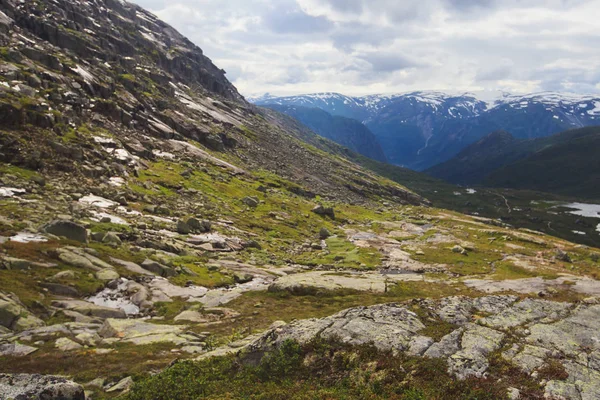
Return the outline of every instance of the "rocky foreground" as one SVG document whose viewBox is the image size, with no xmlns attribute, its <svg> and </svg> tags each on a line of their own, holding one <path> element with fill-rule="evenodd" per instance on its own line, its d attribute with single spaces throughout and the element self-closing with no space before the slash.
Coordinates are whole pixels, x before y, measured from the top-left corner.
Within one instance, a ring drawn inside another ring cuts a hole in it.
<svg viewBox="0 0 600 400">
<path fill-rule="evenodd" d="M 485 378 L 489 367 L 489 358 L 498 355 L 534 377 L 540 369 L 555 362 L 564 368 L 566 380 L 544 380 L 545 398 L 594 399 L 600 398 L 600 347 L 598 336 L 600 325 L 600 298 L 590 298 L 580 305 L 536 299 L 521 300 L 516 296 L 502 295 L 473 298 L 463 297 L 451 297 L 438 300 L 414 300 L 408 304 L 390 304 L 348 309 L 329 317 L 276 324 L 264 333 L 231 345 L 232 349 L 219 349 L 202 357 L 235 353 L 244 360 L 256 362 L 289 339 L 304 345 L 316 339 L 338 339 L 345 343 L 356 345 L 371 344 L 383 351 L 403 352 L 412 356 L 441 358 L 447 361 L 448 373 L 461 380 L 471 377 Z M 427 335 L 436 319 L 452 325 L 448 333 L 436 340 Z M 518 388 L 510 388 L 510 398 L 520 398 Z"/>
</svg>

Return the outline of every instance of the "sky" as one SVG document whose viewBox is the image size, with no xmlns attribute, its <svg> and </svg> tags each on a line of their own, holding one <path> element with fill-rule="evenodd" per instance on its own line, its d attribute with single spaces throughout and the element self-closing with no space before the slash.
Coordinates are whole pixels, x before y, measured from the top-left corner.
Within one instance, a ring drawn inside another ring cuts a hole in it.
<svg viewBox="0 0 600 400">
<path fill-rule="evenodd" d="M 200 47 L 215 64 L 227 71 L 227 76 L 243 95 L 252 96 L 268 93 L 279 96 L 321 92 L 336 92 L 353 95 L 429 90 L 460 92 L 501 91 L 516 93 L 551 91 L 600 94 L 600 0 L 133 0 L 173 26 Z"/>
</svg>

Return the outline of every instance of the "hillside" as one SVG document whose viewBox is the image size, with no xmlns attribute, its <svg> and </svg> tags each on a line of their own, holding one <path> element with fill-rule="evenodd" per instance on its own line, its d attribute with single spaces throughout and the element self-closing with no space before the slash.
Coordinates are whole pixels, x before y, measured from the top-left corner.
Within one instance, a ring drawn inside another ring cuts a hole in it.
<svg viewBox="0 0 600 400">
<path fill-rule="evenodd" d="M 395 95 L 373 95 L 361 97 L 349 97 L 334 93 L 260 99 L 256 100 L 256 105 L 275 104 L 320 108 L 332 114 L 359 119 L 373 132 L 381 144 L 389 162 L 418 170 L 424 170 L 451 159 L 468 146 L 480 140 L 491 132 L 502 130 L 509 132 L 519 139 L 527 139 L 545 137 L 570 129 L 600 124 L 599 98 L 593 96 L 573 95 L 547 92 L 524 95 L 503 95 L 491 101 L 482 101 L 472 94 L 452 94 L 437 92 L 414 92 Z"/>
<path fill-rule="evenodd" d="M 586 199 L 600 200 L 600 188 L 598 184 L 600 180 L 600 159 L 597 155 L 597 151 L 600 147 L 600 128 L 588 128 L 574 131 L 565 132 L 547 139 L 534 141 L 535 145 L 539 150 L 533 152 L 517 161 L 509 163 L 493 171 L 481 183 L 493 187 L 506 187 L 520 189 L 524 188 Z"/>
<path fill-rule="evenodd" d="M 381 162 L 387 162 L 387 160 L 381 146 L 371 131 L 364 125 L 360 122 L 354 119 L 332 115 L 318 108 L 309 108 L 298 106 L 267 105 L 267 107 L 286 114 L 298 120 L 313 131 L 318 134 L 365 156 Z"/>
<path fill-rule="evenodd" d="M 475 193 L 409 170 L 375 161 L 317 134 L 288 115 L 246 103 L 222 71 L 198 47 L 146 10 L 122 0 L 0 0 L 0 375 L 0 400 L 17 399 L 73 400 L 122 398 L 126 400 L 366 398 L 375 399 L 489 399 L 563 397 L 575 399 L 598 397 L 600 368 L 594 360 L 600 346 L 593 338 L 600 322 L 600 250 L 546 234 L 508 225 L 517 218 L 564 232 L 582 226 L 582 242 L 596 244 L 597 216 L 576 216 L 569 210 L 497 190 Z M 465 207 L 472 216 L 436 207 L 416 191 L 433 196 L 434 203 Z M 532 206 L 521 214 L 511 212 L 517 199 Z M 499 215 L 485 219 L 480 207 Z M 552 225 L 542 218 L 552 214 Z"/>
<path fill-rule="evenodd" d="M 535 151 L 535 149 L 543 147 L 543 143 L 538 148 L 534 141 L 521 140 L 517 139 L 509 133 L 504 131 L 497 131 L 492 133 L 464 149 L 456 156 L 450 160 L 426 170 L 426 173 L 437 178 L 453 183 L 463 185 L 471 185 L 480 183 L 493 171 L 512 162 L 525 157 Z"/>
<path fill-rule="evenodd" d="M 429 175 L 454 183 L 464 185 L 479 185 L 543 191 L 567 196 L 594 199 L 600 198 L 600 193 L 594 183 L 600 170 L 594 150 L 598 144 L 600 128 L 591 127 L 564 132 L 550 137 L 526 140 L 519 140 L 505 132 L 494 132 L 478 142 L 468 147 L 452 159 L 426 171 Z"/>
</svg>

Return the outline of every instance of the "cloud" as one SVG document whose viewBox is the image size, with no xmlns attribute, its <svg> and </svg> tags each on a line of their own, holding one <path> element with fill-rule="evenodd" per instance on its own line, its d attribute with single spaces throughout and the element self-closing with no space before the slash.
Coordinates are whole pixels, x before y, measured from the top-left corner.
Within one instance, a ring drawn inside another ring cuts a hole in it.
<svg viewBox="0 0 600 400">
<path fill-rule="evenodd" d="M 585 92 L 600 92 L 600 61 L 596 54 L 600 39 L 596 18 L 600 13 L 600 2 L 592 0 L 276 0 L 137 0 L 138 4 L 149 9 L 199 45 L 216 64 L 228 71 L 228 76 L 241 92 L 247 95 L 269 92 L 279 95 L 326 91 L 335 91 L 351 94 L 421 90 L 509 90 L 519 92 L 553 89 Z"/>
</svg>

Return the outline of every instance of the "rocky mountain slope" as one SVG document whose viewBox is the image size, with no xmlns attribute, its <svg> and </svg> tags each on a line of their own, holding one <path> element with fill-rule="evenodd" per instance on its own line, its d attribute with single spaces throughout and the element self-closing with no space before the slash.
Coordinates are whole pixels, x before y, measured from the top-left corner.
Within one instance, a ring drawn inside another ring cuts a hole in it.
<svg viewBox="0 0 600 400">
<path fill-rule="evenodd" d="M 367 127 L 358 121 L 354 119 L 332 115 L 318 108 L 308 108 L 297 106 L 288 106 L 270 105 L 268 107 L 295 118 L 316 133 L 335 142 L 347 147 L 351 150 L 372 159 L 382 162 L 387 162 L 386 157 L 377 139 Z"/>
<path fill-rule="evenodd" d="M 430 175 L 458 184 L 469 185 L 477 184 L 499 187 L 524 188 L 571 196 L 580 198 L 599 199 L 600 195 L 595 184 L 599 177 L 600 167 L 594 150 L 598 148 L 600 137 L 600 128 L 591 127 L 564 132 L 550 137 L 526 140 L 520 140 L 505 132 L 495 132 L 467 148 L 451 160 L 427 170 Z"/>
<path fill-rule="evenodd" d="M 466 147 L 494 131 L 503 130 L 510 132 L 517 138 L 524 139 L 544 137 L 570 129 L 600 124 L 600 99 L 596 97 L 551 93 L 538 93 L 527 95 L 504 95 L 492 101 L 486 102 L 478 99 L 472 94 L 451 94 L 436 92 L 415 92 L 396 95 L 374 95 L 362 97 L 350 97 L 332 93 L 275 98 L 271 97 L 256 100 L 256 104 L 270 104 L 318 107 L 332 114 L 353 118 L 362 121 L 377 137 L 391 163 L 405 166 L 418 170 L 423 170 L 452 158 Z"/>
<path fill-rule="evenodd" d="M 194 45 L 146 11 L 127 2 L 114 0 L 77 1 L 67 0 L 30 1 L 0 0 L 0 115 L 0 398 L 107 399 L 123 396 L 130 399 L 235 398 L 305 398 L 309 394 L 332 398 L 507 398 L 521 392 L 526 399 L 561 393 L 574 400 L 597 395 L 596 342 L 580 337 L 596 327 L 588 322 L 597 319 L 599 250 L 535 232 L 515 229 L 499 221 L 432 208 L 425 199 L 390 179 L 409 176 L 417 183 L 421 175 L 398 168 L 390 170 L 318 135 L 286 115 L 247 104 L 219 70 Z M 438 357 L 421 358 L 434 347 L 443 350 Z M 507 295 L 479 301 L 487 292 Z M 314 327 L 321 325 L 330 330 L 322 337 Z M 538 342 L 537 329 L 550 332 Z M 365 332 L 380 334 L 366 343 Z M 389 172 L 388 179 L 372 171 Z"/>
</svg>

